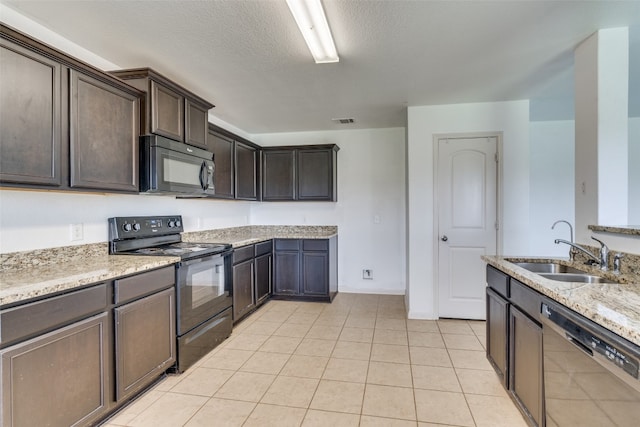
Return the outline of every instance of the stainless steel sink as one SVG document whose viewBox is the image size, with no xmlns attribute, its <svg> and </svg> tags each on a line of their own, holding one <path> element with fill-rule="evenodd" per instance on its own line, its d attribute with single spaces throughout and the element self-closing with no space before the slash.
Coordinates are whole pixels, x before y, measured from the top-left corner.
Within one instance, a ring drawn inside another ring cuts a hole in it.
<svg viewBox="0 0 640 427">
<path fill-rule="evenodd" d="M 536 273 L 541 276 L 551 280 L 566 282 L 594 283 L 617 283 L 617 282 L 602 277 L 584 273 L 579 274 L 571 273 Z"/>
<path fill-rule="evenodd" d="M 589 283 L 619 283 L 615 280 L 607 279 L 603 277 L 596 275 L 568 266 L 559 263 L 545 262 L 535 263 L 537 262 L 515 262 L 514 264 L 520 267 L 537 274 L 550 280 L 566 282 Z"/>
<path fill-rule="evenodd" d="M 514 264 L 529 271 L 540 274 L 541 273 L 565 273 L 588 274 L 578 269 L 557 263 L 546 263 L 524 262 L 516 262 Z"/>
</svg>

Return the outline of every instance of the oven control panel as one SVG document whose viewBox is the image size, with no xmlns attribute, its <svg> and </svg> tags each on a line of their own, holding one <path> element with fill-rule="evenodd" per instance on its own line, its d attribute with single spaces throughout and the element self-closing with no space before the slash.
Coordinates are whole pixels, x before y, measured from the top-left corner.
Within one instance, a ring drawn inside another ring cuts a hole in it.
<svg viewBox="0 0 640 427">
<path fill-rule="evenodd" d="M 119 217 L 109 218 L 109 241 L 123 239 L 149 237 L 158 235 L 177 234 L 184 231 L 182 218 L 179 214 L 172 216 L 136 217 Z"/>
</svg>

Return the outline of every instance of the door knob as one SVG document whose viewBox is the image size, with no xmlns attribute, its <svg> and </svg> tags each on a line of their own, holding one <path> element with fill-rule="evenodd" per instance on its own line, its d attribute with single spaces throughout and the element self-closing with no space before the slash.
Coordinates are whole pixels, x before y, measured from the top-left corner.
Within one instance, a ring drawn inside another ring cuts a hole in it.
<svg viewBox="0 0 640 427">
<path fill-rule="evenodd" d="M 445 242 L 448 241 L 448 237 L 445 235 L 443 235 L 441 239 L 444 243 Z"/>
</svg>

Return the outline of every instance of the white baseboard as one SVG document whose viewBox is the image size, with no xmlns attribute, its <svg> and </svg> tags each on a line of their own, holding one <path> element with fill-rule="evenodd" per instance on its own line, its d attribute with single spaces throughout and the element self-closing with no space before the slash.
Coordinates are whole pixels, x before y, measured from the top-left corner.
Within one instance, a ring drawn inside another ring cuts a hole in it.
<svg viewBox="0 0 640 427">
<path fill-rule="evenodd" d="M 423 320 L 437 320 L 438 318 L 439 317 L 434 317 L 433 313 L 423 312 L 413 311 L 409 311 L 408 315 L 408 319 Z"/>
<path fill-rule="evenodd" d="M 369 288 L 355 288 L 343 286 L 339 286 L 338 291 L 340 293 L 346 293 L 369 294 L 394 295 L 405 295 L 405 291 L 402 289 L 391 289 Z"/>
</svg>

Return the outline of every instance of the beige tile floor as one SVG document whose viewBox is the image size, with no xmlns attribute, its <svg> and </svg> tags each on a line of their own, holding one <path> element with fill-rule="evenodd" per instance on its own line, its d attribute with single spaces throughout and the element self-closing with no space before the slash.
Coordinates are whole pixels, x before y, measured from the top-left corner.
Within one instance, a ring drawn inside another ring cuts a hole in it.
<svg viewBox="0 0 640 427">
<path fill-rule="evenodd" d="M 403 296 L 339 294 L 332 304 L 282 301 L 270 301 L 234 328 L 231 337 L 183 374 L 169 376 L 107 422 L 104 426 L 189 426 L 257 426 L 261 427 L 314 426 L 338 427 L 343 426 L 416 426 L 525 427 L 526 423 L 500 384 L 484 354 L 485 323 L 480 321 L 448 320 L 429 321 L 407 320 Z"/>
</svg>

